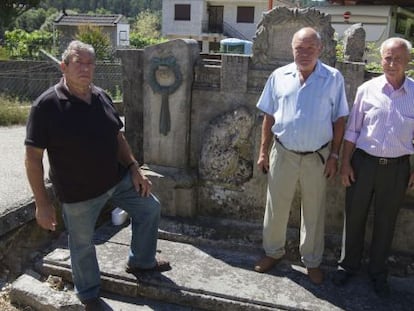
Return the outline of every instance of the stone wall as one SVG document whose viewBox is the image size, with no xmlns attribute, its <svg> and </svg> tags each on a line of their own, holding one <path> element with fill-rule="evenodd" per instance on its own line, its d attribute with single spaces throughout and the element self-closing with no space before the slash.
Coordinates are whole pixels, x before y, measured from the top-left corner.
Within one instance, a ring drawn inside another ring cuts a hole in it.
<svg viewBox="0 0 414 311">
<path fill-rule="evenodd" d="M 267 182 L 266 175 L 257 170 L 256 162 L 259 148 L 262 116 L 255 106 L 268 76 L 272 70 L 255 68 L 250 57 L 237 55 L 223 55 L 221 66 L 206 65 L 200 60 L 194 64 L 194 78 L 190 95 L 190 101 L 185 105 L 192 109 L 189 116 L 189 127 L 185 126 L 188 122 L 185 118 L 174 121 L 180 129 L 190 128 L 190 132 L 173 137 L 173 133 L 166 135 L 159 134 L 158 129 L 159 110 L 160 98 L 150 88 L 146 88 L 146 77 L 140 77 L 143 68 L 132 67 L 129 62 L 134 52 L 120 51 L 121 59 L 125 57 L 128 65 L 123 67 L 128 73 L 123 76 L 132 77 L 126 81 L 124 102 L 126 119 L 126 132 L 128 137 L 138 137 L 142 125 L 148 142 L 133 140 L 132 146 L 135 153 L 146 154 L 142 160 L 156 172 L 165 177 L 160 179 L 154 179 L 155 191 L 162 201 L 164 215 L 193 216 L 209 216 L 261 222 L 263 218 Z M 342 225 L 342 213 L 344 198 L 344 190 L 337 180 L 328 186 L 327 231 L 339 232 Z M 363 79 L 364 71 L 360 64 L 339 64 L 345 76 L 348 96 L 352 97 L 356 90 L 358 80 Z M 299 192 L 293 203 L 291 225 L 299 226 Z M 179 112 L 187 109 L 179 106 L 177 97 L 170 96 L 170 106 L 172 115 L 176 107 Z M 138 92 L 144 89 L 149 102 L 139 101 L 143 94 L 132 97 L 127 93 L 130 88 Z M 145 131 L 149 118 L 152 110 L 151 130 Z M 139 118 L 140 111 L 144 111 L 145 118 Z M 137 85 L 134 81 L 144 81 L 142 86 Z M 142 51 L 136 49 L 135 54 L 139 56 Z M 183 158 L 175 159 L 178 153 Z M 167 143 L 170 138 L 174 143 Z"/>
<path fill-rule="evenodd" d="M 142 141 L 132 141 L 134 151 L 138 152 L 144 162 L 158 178 L 153 178 L 154 191 L 161 200 L 163 215 L 188 217 L 207 216 L 261 223 L 264 215 L 267 182 L 266 175 L 258 171 L 256 164 L 260 143 L 261 127 L 263 115 L 255 106 L 269 74 L 276 68 L 286 63 L 287 55 L 280 60 L 268 56 L 258 61 L 254 56 L 223 54 L 220 61 L 209 62 L 205 56 L 200 57 L 196 41 L 177 39 L 142 50 L 119 51 L 124 73 L 128 78 L 123 100 L 126 108 L 126 132 L 128 137 L 140 137 L 144 133 Z M 328 183 L 327 194 L 326 231 L 339 236 L 342 232 L 345 189 L 338 178 Z M 414 229 L 412 220 L 414 216 L 412 193 L 407 194 L 407 203 L 400 214 L 393 249 L 410 253 L 414 248 L 414 242 L 409 233 Z M 358 86 L 366 79 L 364 63 L 352 62 L 336 62 L 335 66 L 342 72 L 345 80 L 348 101 L 351 106 Z M 298 228 L 300 220 L 300 196 L 298 192 L 292 204 L 289 226 Z M 322 32 L 329 34 L 329 25 L 321 26 L 322 17 L 312 12 L 305 12 L 307 23 L 316 17 Z M 168 131 L 162 130 L 163 108 L 167 106 L 170 123 Z M 296 22 L 297 16 L 293 14 L 293 27 L 302 27 L 303 23 Z M 370 232 L 372 215 L 370 214 L 368 232 Z M 128 90 L 133 90 L 134 95 L 128 94 Z"/>
</svg>

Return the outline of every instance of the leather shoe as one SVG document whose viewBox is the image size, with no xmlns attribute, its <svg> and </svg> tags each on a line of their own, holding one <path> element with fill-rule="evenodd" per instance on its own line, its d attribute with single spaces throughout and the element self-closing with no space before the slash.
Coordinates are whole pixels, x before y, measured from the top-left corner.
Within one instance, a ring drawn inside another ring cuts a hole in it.
<svg viewBox="0 0 414 311">
<path fill-rule="evenodd" d="M 254 269 L 256 272 L 263 273 L 268 271 L 276 265 L 279 260 L 272 257 L 266 256 L 264 256 L 255 264 Z"/>
<path fill-rule="evenodd" d="M 315 268 L 307 268 L 307 270 L 308 276 L 312 283 L 319 285 L 320 284 L 323 282 L 323 278 L 324 278 L 322 270 L 318 267 L 313 267 Z"/>
<path fill-rule="evenodd" d="M 336 271 L 335 272 L 332 278 L 332 280 L 333 284 L 337 286 L 344 286 L 349 280 L 352 276 L 352 274 L 344 270 L 341 269 Z"/>
<path fill-rule="evenodd" d="M 127 264 L 125 270 L 128 273 L 135 274 L 133 273 L 150 272 L 154 271 L 157 272 L 163 272 L 171 270 L 171 267 L 169 261 L 157 258 L 155 266 L 150 268 L 146 268 L 134 267 Z"/>
</svg>

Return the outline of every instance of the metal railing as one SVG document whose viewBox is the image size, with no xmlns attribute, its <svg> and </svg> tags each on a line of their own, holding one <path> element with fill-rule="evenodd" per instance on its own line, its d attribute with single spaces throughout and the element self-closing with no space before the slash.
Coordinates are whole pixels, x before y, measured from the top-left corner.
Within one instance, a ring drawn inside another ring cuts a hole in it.
<svg viewBox="0 0 414 311">
<path fill-rule="evenodd" d="M 226 22 L 224 22 L 221 24 L 211 24 L 207 21 L 202 21 L 202 32 L 205 33 L 212 33 L 223 34 L 227 36 L 227 37 L 231 37 L 245 40 L 249 39 L 243 34 L 232 26 Z"/>
<path fill-rule="evenodd" d="M 247 40 L 249 39 L 243 34 L 229 24 L 225 22 L 223 22 L 223 32 L 226 36 L 240 39 Z"/>
</svg>

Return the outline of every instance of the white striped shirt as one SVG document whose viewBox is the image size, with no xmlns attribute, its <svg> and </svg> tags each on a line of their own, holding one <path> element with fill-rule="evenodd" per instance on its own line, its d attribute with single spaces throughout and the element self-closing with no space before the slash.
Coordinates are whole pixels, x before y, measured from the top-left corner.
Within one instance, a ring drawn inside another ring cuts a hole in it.
<svg viewBox="0 0 414 311">
<path fill-rule="evenodd" d="M 388 157 L 392 158 L 414 153 L 413 141 L 414 135 L 414 80 L 406 77 L 404 82 L 400 89 L 396 90 L 388 83 L 384 75 L 363 83 L 358 89 L 354 103 L 349 117 L 344 138 L 346 140 L 356 144 L 356 148 L 359 148 L 374 156 L 381 157 Z"/>
<path fill-rule="evenodd" d="M 257 105 L 260 110 L 274 117 L 275 121 L 272 131 L 287 149 L 297 151 L 315 151 L 333 139 L 333 123 L 339 118 L 348 115 L 348 106 L 346 98 L 343 76 L 338 70 L 324 64 L 318 60 L 315 70 L 307 79 L 303 85 L 301 85 L 298 71 L 295 63 L 278 68 L 270 75 Z"/>
</svg>

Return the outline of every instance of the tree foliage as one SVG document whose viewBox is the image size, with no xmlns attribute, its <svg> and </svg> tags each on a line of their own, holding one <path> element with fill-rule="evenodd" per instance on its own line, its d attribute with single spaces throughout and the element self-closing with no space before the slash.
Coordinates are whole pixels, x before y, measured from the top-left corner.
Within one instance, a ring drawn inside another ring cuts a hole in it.
<svg viewBox="0 0 414 311">
<path fill-rule="evenodd" d="M 160 38 L 161 22 L 161 18 L 159 13 L 153 12 L 149 10 L 146 10 L 139 13 L 136 18 L 131 27 L 131 31 L 142 37 L 156 38 Z"/>
<path fill-rule="evenodd" d="M 39 4 L 41 0 L 2 0 L 0 3 L 0 37 L 1 39 L 4 29 L 8 29 L 8 26 L 11 25 L 15 18 L 19 16 L 31 8 L 35 7 Z"/>
<path fill-rule="evenodd" d="M 110 60 L 112 57 L 112 53 L 111 44 L 110 40 L 109 35 L 103 32 L 101 27 L 98 27 L 90 25 L 84 25 L 78 27 L 78 32 L 75 37 L 76 39 L 89 44 L 93 46 L 95 50 L 97 60 Z"/>
<path fill-rule="evenodd" d="M 157 38 L 145 37 L 133 32 L 134 33 L 130 33 L 130 46 L 137 48 L 144 48 L 147 46 L 158 44 L 164 42 L 168 40 L 161 38 Z"/>
<path fill-rule="evenodd" d="M 13 24 L 13 28 L 17 28 L 22 29 L 28 32 L 31 32 L 35 30 L 39 30 L 48 18 L 49 16 L 56 15 L 58 11 L 54 8 L 45 9 L 41 8 L 36 9 L 31 9 L 25 12 L 16 18 Z"/>
<path fill-rule="evenodd" d="M 106 10 L 115 14 L 122 14 L 127 17 L 135 17 L 142 11 L 148 10 L 155 11 L 161 10 L 162 0 L 91 0 L 87 1 L 83 0 L 42 0 L 40 5 L 44 8 L 54 7 L 60 10 L 65 9 L 77 9 L 81 13 L 94 12 L 98 12 L 98 10 Z"/>
<path fill-rule="evenodd" d="M 131 24 L 130 41 L 130 46 L 138 48 L 142 48 L 165 41 L 165 39 L 160 38 L 161 22 L 161 0 L 91 0 L 87 1 L 81 0 L 35 0 L 25 2 L 34 5 L 39 2 L 38 7 L 27 10 L 28 6 L 25 11 L 19 11 L 19 16 L 15 15 L 15 17 L 8 26 L 8 34 L 4 41 L 4 46 L 8 54 L 13 58 L 36 58 L 39 54 L 39 49 L 44 49 L 52 53 L 53 45 L 53 22 L 60 13 L 63 7 L 68 14 L 84 13 L 93 14 L 123 14 L 129 18 Z M 80 40 L 91 44 L 95 48 L 98 60 L 110 60 L 114 57 L 109 35 L 102 33 L 100 27 L 84 26 L 79 28 L 76 38 Z M 11 2 L 10 0 L 0 0 L 0 8 L 5 7 L 5 4 Z M 4 11 L 0 11 L 0 20 L 3 13 Z M 0 27 L 0 39 L 2 38 Z M 17 3 L 23 3 L 24 1 L 16 2 Z M 4 50 L 2 56 L 5 57 Z"/>
<path fill-rule="evenodd" d="M 14 31 L 5 31 L 5 45 L 10 57 L 15 58 L 34 59 L 38 57 L 40 49 L 43 49 L 49 51 L 52 49 L 53 43 L 53 38 L 52 33 L 47 32 L 38 30 L 29 33 L 21 29 L 15 29 Z"/>
</svg>

